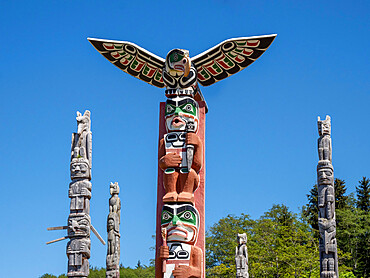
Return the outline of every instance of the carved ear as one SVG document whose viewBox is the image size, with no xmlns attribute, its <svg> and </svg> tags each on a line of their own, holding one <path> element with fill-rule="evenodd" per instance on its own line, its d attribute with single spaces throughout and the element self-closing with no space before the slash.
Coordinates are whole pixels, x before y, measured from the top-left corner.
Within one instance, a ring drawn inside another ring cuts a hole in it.
<svg viewBox="0 0 370 278">
<path fill-rule="evenodd" d="M 81 115 L 81 114 L 78 110 L 77 112 L 77 117 L 80 117 Z"/>
<path fill-rule="evenodd" d="M 319 115 L 317 120 L 318 120 L 319 123 L 320 119 L 320 117 Z"/>
<path fill-rule="evenodd" d="M 330 120 L 330 116 L 328 115 L 326 115 L 326 117 L 325 121 L 329 121 Z"/>
<path fill-rule="evenodd" d="M 88 110 L 86 110 L 84 114 L 84 116 L 86 116 L 90 118 L 90 111 Z"/>
</svg>

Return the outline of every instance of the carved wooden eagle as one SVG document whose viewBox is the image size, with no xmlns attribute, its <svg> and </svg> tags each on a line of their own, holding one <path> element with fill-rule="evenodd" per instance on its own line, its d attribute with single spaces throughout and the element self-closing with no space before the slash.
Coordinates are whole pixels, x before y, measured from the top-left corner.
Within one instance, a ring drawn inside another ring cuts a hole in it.
<svg viewBox="0 0 370 278">
<path fill-rule="evenodd" d="M 234 38 L 226 40 L 222 42 L 210 49 L 190 59 L 188 50 L 178 49 L 171 50 L 164 59 L 146 50 L 131 42 L 100 39 L 88 38 L 89 42 L 106 58 L 125 72 L 137 78 L 157 87 L 161 88 L 166 87 L 166 96 L 169 97 L 176 95 L 191 95 L 197 100 L 203 100 L 203 97 L 197 84 L 199 83 L 204 86 L 209 86 L 223 79 L 240 71 L 248 66 L 261 56 L 271 44 L 275 38 L 276 34 L 270 35 Z"/>
</svg>

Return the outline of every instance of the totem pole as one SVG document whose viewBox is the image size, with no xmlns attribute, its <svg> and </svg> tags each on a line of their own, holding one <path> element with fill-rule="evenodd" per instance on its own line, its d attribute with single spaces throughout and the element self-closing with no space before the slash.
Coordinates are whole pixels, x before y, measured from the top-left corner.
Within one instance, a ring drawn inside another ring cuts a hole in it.
<svg viewBox="0 0 370 278">
<path fill-rule="evenodd" d="M 320 236 L 319 244 L 320 260 L 320 278 L 339 278 L 336 233 L 335 206 L 334 177 L 332 161 L 331 126 L 330 117 L 327 115 L 325 120 L 321 120 L 318 116 L 318 130 L 319 132 L 318 147 L 319 160 L 317 168 L 318 198 L 318 220 Z"/>
<path fill-rule="evenodd" d="M 109 214 L 107 220 L 107 227 L 108 239 L 107 246 L 106 269 L 106 278 L 119 278 L 120 276 L 119 264 L 120 260 L 120 234 L 119 232 L 120 218 L 121 202 L 118 196 L 119 192 L 119 186 L 117 182 L 110 184 L 110 193 L 112 197 L 109 200 Z"/>
<path fill-rule="evenodd" d="M 67 229 L 68 235 L 59 239 L 48 242 L 48 244 L 69 238 L 66 251 L 68 259 L 68 277 L 87 277 L 89 274 L 89 268 L 90 248 L 91 244 L 90 237 L 90 230 L 92 230 L 104 245 L 105 243 L 91 224 L 90 211 L 91 187 L 92 189 L 91 178 L 92 156 L 92 139 L 91 130 L 90 111 L 86 110 L 84 114 L 77 112 L 76 118 L 78 126 L 77 133 L 72 133 L 70 172 L 70 176 L 72 181 L 69 186 L 70 212 L 67 226 L 61 226 L 48 228 L 48 230 L 58 230 Z"/>
<path fill-rule="evenodd" d="M 194 57 L 189 58 L 189 51 L 181 49 L 171 50 L 164 59 L 130 42 L 95 39 L 89 38 L 90 43 L 107 59 L 125 72 L 143 81 L 160 88 L 166 87 L 165 94 L 167 98 L 166 102 L 160 104 L 158 167 L 156 248 L 156 278 L 205 278 L 205 168 L 204 164 L 205 134 L 205 114 L 208 110 L 198 83 L 204 86 L 208 86 L 242 70 L 252 63 L 263 54 L 277 35 L 261 36 L 229 39 Z"/>
<path fill-rule="evenodd" d="M 244 232 L 243 234 L 238 234 L 237 239 L 238 245 L 236 248 L 235 258 L 236 264 L 236 277 L 239 278 L 247 278 L 249 277 L 248 268 L 248 252 L 246 244 L 247 244 L 247 236 Z"/>
</svg>

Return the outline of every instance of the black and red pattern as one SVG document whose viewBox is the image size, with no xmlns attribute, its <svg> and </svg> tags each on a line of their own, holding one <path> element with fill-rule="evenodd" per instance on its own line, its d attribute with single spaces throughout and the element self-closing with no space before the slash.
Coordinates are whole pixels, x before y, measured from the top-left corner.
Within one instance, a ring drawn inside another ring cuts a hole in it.
<svg viewBox="0 0 370 278">
<path fill-rule="evenodd" d="M 240 71 L 248 66 L 263 54 L 275 39 L 276 35 L 271 35 L 235 38 L 226 40 L 212 48 L 192 58 L 191 57 L 192 67 L 190 77 L 175 78 L 169 75 L 165 70 L 165 59 L 162 58 L 144 49 L 131 42 L 107 40 L 88 38 L 91 44 L 106 58 L 125 72 L 135 77 L 159 88 L 167 87 L 167 89 L 176 88 L 185 88 L 194 85 L 193 79 L 197 80 L 202 86 L 209 86 L 223 79 Z M 166 82 L 162 79 L 165 78 Z"/>
<path fill-rule="evenodd" d="M 162 58 L 153 54 L 131 42 L 117 41 L 107 40 L 88 38 L 89 42 L 106 58 L 113 64 L 121 69 L 125 72 L 137 78 L 157 87 L 161 88 L 165 87 L 162 76 L 162 70 L 166 61 Z"/>
<path fill-rule="evenodd" d="M 227 77 L 240 71 L 248 66 L 261 56 L 272 43 L 276 36 L 275 34 L 271 35 L 249 37 L 245 37 L 230 39 L 224 41 L 212 48 L 192 58 L 191 59 L 197 70 L 198 74 L 198 82 L 204 86 L 209 86 Z"/>
</svg>

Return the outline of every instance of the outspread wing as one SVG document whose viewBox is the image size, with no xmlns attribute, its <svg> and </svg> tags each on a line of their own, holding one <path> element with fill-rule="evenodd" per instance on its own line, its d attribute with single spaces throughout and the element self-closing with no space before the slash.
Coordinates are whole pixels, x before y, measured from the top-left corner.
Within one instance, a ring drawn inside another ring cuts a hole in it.
<svg viewBox="0 0 370 278">
<path fill-rule="evenodd" d="M 198 75 L 198 82 L 204 86 L 209 86 L 227 77 L 240 71 L 248 66 L 263 54 L 276 37 L 276 33 L 271 35 L 249 37 L 245 37 L 229 39 L 224 41 L 212 48 L 192 58 L 191 59 L 197 69 Z"/>
<path fill-rule="evenodd" d="M 154 86 L 162 88 L 165 86 L 162 77 L 162 71 L 166 60 L 130 42 L 106 40 L 102 39 L 88 38 L 89 42 L 106 58 L 113 64 L 127 73 Z"/>
</svg>

